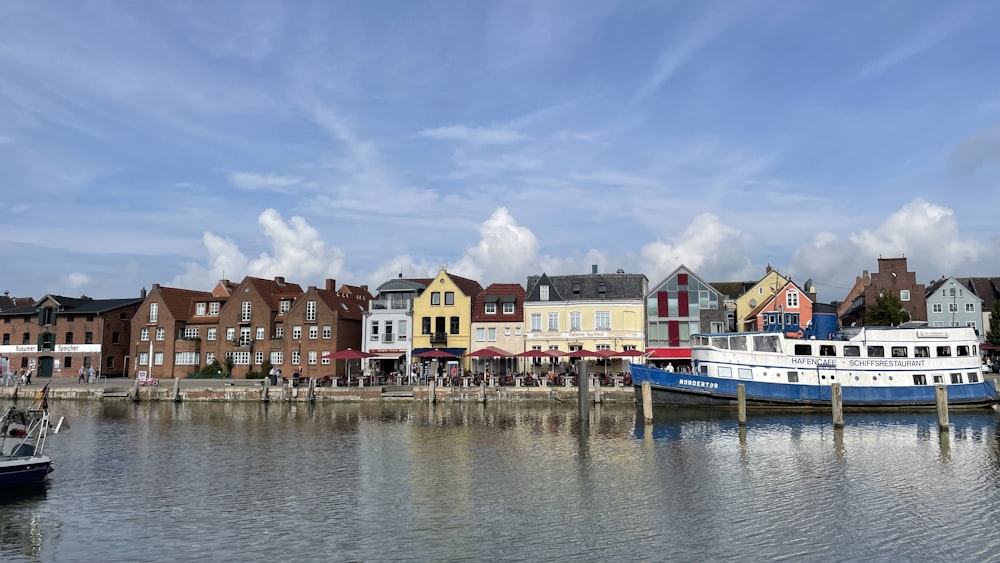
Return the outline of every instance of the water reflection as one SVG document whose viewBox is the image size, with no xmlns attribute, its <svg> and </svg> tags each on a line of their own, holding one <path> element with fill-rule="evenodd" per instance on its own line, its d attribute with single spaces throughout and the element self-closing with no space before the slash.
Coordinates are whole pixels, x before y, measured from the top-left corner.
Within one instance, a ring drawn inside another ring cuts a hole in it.
<svg viewBox="0 0 1000 563">
<path fill-rule="evenodd" d="M 42 483 L 37 485 L 0 490 L 0 557 L 4 559 L 23 558 L 27 560 L 38 560 L 39 552 L 42 542 L 43 528 L 39 511 L 41 503 L 47 498 L 48 484 Z"/>
</svg>

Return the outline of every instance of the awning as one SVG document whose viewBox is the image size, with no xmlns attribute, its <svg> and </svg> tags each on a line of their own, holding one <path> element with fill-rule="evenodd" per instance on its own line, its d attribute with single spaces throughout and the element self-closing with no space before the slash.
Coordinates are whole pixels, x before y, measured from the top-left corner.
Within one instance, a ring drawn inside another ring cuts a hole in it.
<svg viewBox="0 0 1000 563">
<path fill-rule="evenodd" d="M 372 354 L 371 359 L 397 359 L 403 356 L 405 356 L 406 352 L 392 351 L 394 352 L 382 351 L 375 350 L 370 352 Z"/>
<path fill-rule="evenodd" d="M 437 348 L 453 356 L 457 359 L 464 355 L 466 348 Z M 411 356 L 415 356 L 422 353 L 435 349 L 436 348 L 428 348 L 416 348 L 411 351 Z"/>
<path fill-rule="evenodd" d="M 498 302 L 500 296 L 496 295 L 488 295 L 484 297 L 484 302 L 487 303 L 494 303 Z"/>
<path fill-rule="evenodd" d="M 517 296 L 508 294 L 503 296 L 502 301 L 504 303 L 515 303 L 516 301 L 516 297 Z"/>
<path fill-rule="evenodd" d="M 647 359 L 691 359 L 691 348 L 649 348 L 647 352 L 651 352 Z"/>
</svg>

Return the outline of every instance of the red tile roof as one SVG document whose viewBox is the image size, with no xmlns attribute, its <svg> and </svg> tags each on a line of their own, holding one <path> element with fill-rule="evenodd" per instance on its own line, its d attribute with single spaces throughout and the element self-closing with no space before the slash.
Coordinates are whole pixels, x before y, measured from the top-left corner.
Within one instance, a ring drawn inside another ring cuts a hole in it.
<svg viewBox="0 0 1000 563">
<path fill-rule="evenodd" d="M 481 284 L 477 281 L 466 278 L 449 273 L 446 273 L 456 286 L 468 297 L 474 297 L 483 291 Z M 429 283 L 434 280 L 429 280 L 428 283 Z"/>
<path fill-rule="evenodd" d="M 268 303 L 269 308 L 273 311 L 279 311 L 279 303 L 282 298 L 289 298 L 293 299 L 301 296 L 304 292 L 299 284 L 285 282 L 283 278 L 273 279 L 267 279 L 252 277 L 248 276 L 245 281 L 251 283 Z"/>
<path fill-rule="evenodd" d="M 520 284 L 512 283 L 495 283 L 490 285 L 473 298 L 471 322 L 523 322 L 523 307 L 525 296 L 525 290 Z M 515 295 L 515 306 L 513 314 L 503 315 L 502 301 L 504 295 Z M 497 296 L 497 314 L 485 314 L 486 296 Z"/>
<path fill-rule="evenodd" d="M 167 287 L 158 287 L 162 299 L 165 305 L 176 321 L 186 321 L 193 316 L 193 309 L 195 301 L 205 301 L 216 300 L 211 292 Z"/>
</svg>

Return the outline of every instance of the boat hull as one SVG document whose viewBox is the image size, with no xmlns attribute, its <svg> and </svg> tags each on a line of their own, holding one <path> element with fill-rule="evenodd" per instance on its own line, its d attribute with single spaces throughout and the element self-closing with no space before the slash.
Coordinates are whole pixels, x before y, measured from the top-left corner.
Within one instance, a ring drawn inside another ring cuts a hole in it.
<svg viewBox="0 0 1000 563">
<path fill-rule="evenodd" d="M 4 488 L 31 485 L 41 483 L 53 469 L 51 459 L 46 456 L 31 456 L 33 457 L 5 458 L 0 458 L 0 488 Z"/>
<path fill-rule="evenodd" d="M 727 407 L 736 405 L 738 386 L 744 384 L 747 407 L 760 408 L 796 408 L 815 409 L 828 408 L 832 405 L 830 385 L 789 384 L 711 377 L 698 374 L 668 372 L 657 368 L 632 364 L 632 374 L 637 403 L 642 401 L 641 388 L 643 382 L 648 381 L 652 392 L 652 404 Z M 845 409 L 915 409 L 936 407 L 935 386 L 847 386 L 842 386 L 842 404 Z M 951 408 L 984 408 L 996 405 L 1000 399 L 994 386 L 987 381 L 977 383 L 948 386 L 948 403 Z"/>
</svg>

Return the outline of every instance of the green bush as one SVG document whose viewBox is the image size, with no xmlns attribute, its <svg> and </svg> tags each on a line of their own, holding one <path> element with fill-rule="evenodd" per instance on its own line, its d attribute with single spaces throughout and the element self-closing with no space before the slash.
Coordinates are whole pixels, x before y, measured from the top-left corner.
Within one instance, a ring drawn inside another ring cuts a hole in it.
<svg viewBox="0 0 1000 563">
<path fill-rule="evenodd" d="M 223 372 L 223 367 L 217 359 L 213 359 L 213 361 L 205 366 L 199 370 L 198 374 L 216 377 L 221 377 Z"/>
</svg>

